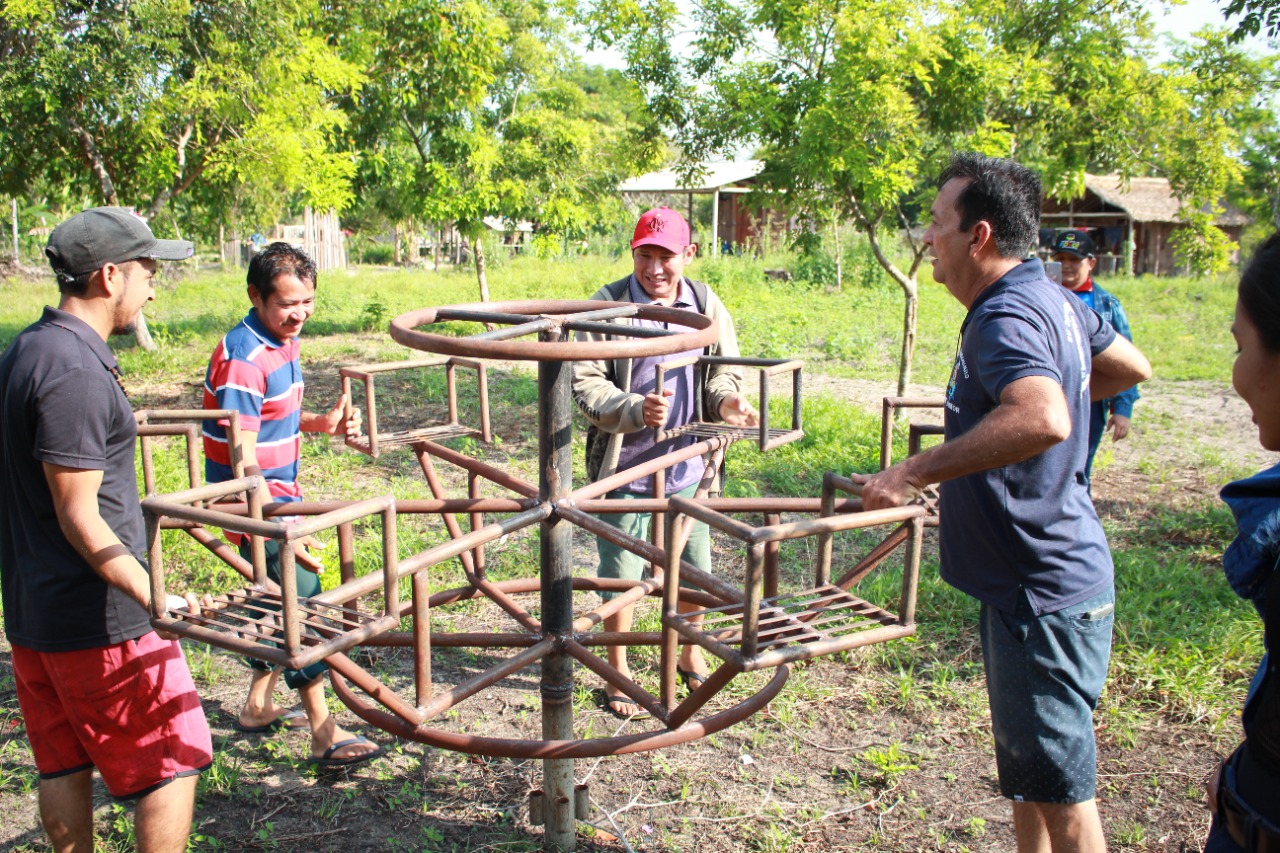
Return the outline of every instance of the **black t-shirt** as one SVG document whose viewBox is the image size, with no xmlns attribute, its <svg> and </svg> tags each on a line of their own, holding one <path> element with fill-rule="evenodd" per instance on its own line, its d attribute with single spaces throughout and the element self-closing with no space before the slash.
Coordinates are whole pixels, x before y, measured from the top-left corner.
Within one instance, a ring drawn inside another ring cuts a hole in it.
<svg viewBox="0 0 1280 853">
<path fill-rule="evenodd" d="M 104 581 L 80 556 L 62 534 L 41 463 L 104 472 L 98 498 L 101 516 L 135 557 L 145 560 L 145 534 L 134 465 L 137 428 L 130 405 L 112 371 L 118 365 L 110 349 L 86 323 L 66 312 L 47 307 L 42 318 L 21 333 L 0 359 L 0 573 L 6 634 L 12 643 L 40 651 L 68 651 L 103 646 L 139 637 L 150 630 L 147 612 L 138 603 Z"/>
</svg>

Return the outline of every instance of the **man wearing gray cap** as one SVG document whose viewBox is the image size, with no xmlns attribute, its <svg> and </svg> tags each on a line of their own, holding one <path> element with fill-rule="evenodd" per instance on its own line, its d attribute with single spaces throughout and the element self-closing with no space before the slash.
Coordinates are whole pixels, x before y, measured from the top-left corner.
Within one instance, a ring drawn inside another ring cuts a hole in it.
<svg viewBox="0 0 1280 853">
<path fill-rule="evenodd" d="M 152 281 L 158 261 L 190 258 L 192 243 L 156 239 L 142 220 L 120 208 L 96 208 L 77 214 L 54 229 L 45 252 L 58 278 L 60 302 L 16 338 L 0 360 L 0 588 L 19 701 L 40 778 L 39 803 L 43 825 L 58 852 L 93 850 L 92 771 L 96 766 L 113 798 L 136 801 L 135 827 L 138 851 L 173 853 L 185 850 L 192 817 L 197 775 L 212 762 L 210 733 L 182 651 L 173 637 L 161 637 L 149 626 L 151 595 L 145 560 L 145 535 L 134 470 L 135 421 L 107 337 L 131 332 L 143 304 L 155 297 Z M 171 598 L 161 608 L 199 608 L 191 595 Z"/>
</svg>

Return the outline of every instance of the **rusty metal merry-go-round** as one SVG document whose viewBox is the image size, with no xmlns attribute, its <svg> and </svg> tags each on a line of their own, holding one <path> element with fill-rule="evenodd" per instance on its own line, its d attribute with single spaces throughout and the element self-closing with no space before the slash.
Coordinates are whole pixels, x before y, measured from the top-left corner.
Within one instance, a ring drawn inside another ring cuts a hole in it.
<svg viewBox="0 0 1280 853">
<path fill-rule="evenodd" d="M 651 462 L 576 489 L 571 478 L 571 380 L 574 361 L 670 355 L 708 347 L 716 330 L 705 316 L 662 306 L 590 301 L 524 301 L 429 308 L 402 315 L 390 324 L 394 341 L 435 357 L 340 370 L 349 405 L 355 382 L 363 385 L 364 436 L 348 436 L 347 445 L 370 456 L 405 446 L 416 456 L 433 498 L 263 504 L 257 476 L 247 476 L 233 454 L 237 479 L 201 487 L 197 454 L 200 418 L 227 418 L 232 445 L 239 447 L 235 412 L 149 410 L 138 413 L 154 603 L 167 601 L 161 529 L 183 529 L 246 579 L 245 588 L 216 596 L 200 613 L 156 608 L 152 620 L 156 628 L 291 669 L 325 659 L 336 694 L 360 719 L 397 736 L 463 753 L 542 760 L 543 787 L 530 793 L 530 822 L 544 826 L 544 850 L 573 850 L 578 819 L 587 819 L 587 787 L 575 784 L 574 759 L 659 749 L 705 737 L 757 713 L 780 692 L 797 662 L 912 635 L 923 528 L 936 523 L 935 499 L 891 510 L 863 511 L 851 480 L 828 472 L 818 498 L 711 498 L 709 472 L 692 498 L 665 497 L 660 476 L 652 498 L 624 501 L 603 498 L 611 489 L 700 455 L 713 473 L 731 442 L 753 439 L 763 451 L 801 438 L 801 362 L 752 358 L 720 359 L 759 373 L 760 425 L 736 428 L 701 418 L 657 438 L 687 434 L 692 442 Z M 440 442 L 460 437 L 491 441 L 486 359 L 535 361 L 538 369 L 538 483 L 529 482 Z M 454 708 L 525 669 L 538 673 L 542 729 L 523 738 L 483 737 L 449 721 Z M 379 431 L 375 379 L 393 371 L 441 368 L 446 372 L 448 411 L 445 421 L 401 431 Z M 573 698 L 578 665 L 632 700 L 651 716 L 648 730 L 600 737 L 575 725 Z M 265 575 L 264 540 L 286 543 L 336 528 L 341 583 L 311 598 L 298 598 L 292 548 L 280 548 L 282 581 L 277 586 Z M 572 536 L 575 528 L 610 541 L 652 564 L 651 576 L 634 582 L 573 573 Z M 681 560 L 693 520 L 705 522 L 744 554 L 741 586 Z M 533 524 L 539 527 L 540 565 L 523 577 L 494 581 L 486 572 L 485 548 Z M 186 436 L 189 490 L 158 495 L 150 442 L 165 435 Z M 362 645 L 412 649 L 411 686 L 390 686 L 347 654 Z M 609 646 L 659 647 L 658 695 L 609 665 L 596 651 Z M 893 611 L 853 595 L 854 586 L 897 551 L 903 552 L 902 587 Z M 497 662 L 453 685 L 437 685 L 432 674 L 433 649 L 485 649 Z M 399 556 L 397 517 L 410 514 L 440 515 L 449 538 L 412 556 Z M 505 630 L 453 631 L 432 627 L 432 612 L 477 603 L 495 608 Z M 603 620 L 648 596 L 661 597 L 660 631 L 606 632 Z M 697 644 L 717 663 L 704 684 L 677 699 L 677 662 L 681 644 Z M 803 584 L 780 584 L 779 546 L 801 538 L 813 541 L 813 576 Z M 480 424 L 469 428 L 459 420 L 457 368 L 476 371 Z M 629 536 L 598 517 L 617 512 L 652 512 L 651 542 Z M 872 544 L 836 571 L 832 543 L 838 533 L 872 530 Z M 381 554 L 357 569 L 354 525 L 381 522 Z M 790 424 L 770 427 L 770 384 L 790 378 Z M 894 411 L 941 401 L 887 398 L 883 423 L 882 464 L 889 464 Z M 468 495 L 448 497 L 436 461 L 463 469 Z M 217 528 L 247 534 L 253 546 L 250 562 L 215 534 Z M 464 337 L 424 330 L 439 323 L 484 325 L 488 330 Z M 724 690 L 742 673 L 768 672 L 746 689 Z M 481 479 L 510 494 L 505 497 L 480 497 Z M 462 569 L 458 584 L 441 589 L 441 575 Z M 911 427 L 911 449 L 933 429 Z M 627 318 L 661 321 L 667 328 L 630 325 Z M 598 339 L 569 339 L 571 332 L 595 332 Z M 620 593 L 606 601 L 591 593 Z"/>
</svg>

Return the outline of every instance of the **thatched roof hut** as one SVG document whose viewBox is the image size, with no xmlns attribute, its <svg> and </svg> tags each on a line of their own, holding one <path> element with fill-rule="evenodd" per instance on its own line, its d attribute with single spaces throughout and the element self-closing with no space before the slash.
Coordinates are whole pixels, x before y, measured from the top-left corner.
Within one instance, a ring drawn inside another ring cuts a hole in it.
<svg viewBox="0 0 1280 853">
<path fill-rule="evenodd" d="M 1069 228 L 1088 229 L 1099 250 L 1099 274 L 1107 274 L 1128 268 L 1133 274 L 1173 275 L 1178 270 L 1169 240 L 1176 228 L 1183 227 L 1177 217 L 1182 205 L 1165 178 L 1131 178 L 1127 185 L 1118 175 L 1085 175 L 1085 196 L 1066 202 L 1046 198 L 1041 213 L 1042 246 L 1052 242 L 1054 231 Z M 1214 223 L 1238 244 L 1244 227 L 1250 220 L 1244 213 L 1224 203 L 1222 212 Z"/>
</svg>

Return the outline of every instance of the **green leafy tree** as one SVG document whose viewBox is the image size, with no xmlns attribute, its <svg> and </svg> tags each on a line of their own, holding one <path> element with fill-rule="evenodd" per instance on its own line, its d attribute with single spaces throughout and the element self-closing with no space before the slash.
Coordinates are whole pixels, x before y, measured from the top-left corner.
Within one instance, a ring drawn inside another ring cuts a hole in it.
<svg viewBox="0 0 1280 853">
<path fill-rule="evenodd" d="M 1149 14 L 1139 2 L 1044 0 L 904 0 L 890 4 L 868 0 L 705 0 L 694 5 L 694 48 L 679 58 L 672 48 L 678 29 L 689 25 L 666 0 L 600 0 L 584 16 L 596 41 L 617 45 L 628 59 L 628 74 L 647 90 L 652 111 L 673 133 L 687 164 L 754 145 L 766 165 L 759 178 L 767 204 L 790 208 L 819 226 L 834 217 L 852 220 L 866 235 L 875 258 L 904 294 L 904 315 L 898 393 L 907 392 L 915 339 L 919 267 L 927 251 L 916 236 L 933 190 L 931 182 L 953 150 L 964 149 L 1017 158 L 1042 171 L 1048 191 L 1066 198 L 1082 190 L 1085 170 L 1140 174 L 1163 169 L 1190 200 L 1208 199 L 1230 173 L 1227 153 L 1197 174 L 1191 140 L 1226 141 L 1211 95 L 1147 62 L 1153 32 Z M 1201 236 L 1216 233 L 1188 214 Z"/>
<path fill-rule="evenodd" d="M 56 0 L 11 0 L 0 7 L 0 145 L 7 153 L 0 170 L 0 190 L 21 194 L 39 177 L 74 186 L 104 204 L 129 204 L 150 218 L 160 215 L 173 200 L 199 186 L 210 203 L 226 202 L 234 195 L 257 197 L 262 207 L 279 209 L 279 199 L 296 192 L 318 207 L 343 207 L 350 199 L 351 160 L 334 154 L 329 143 L 346 118 L 332 103 L 333 94 L 358 87 L 360 74 L 305 24 L 316 8 L 305 3 L 246 0 L 232 4 L 193 4 L 180 0 L 81 4 Z"/>
<path fill-rule="evenodd" d="M 486 217 L 533 222 L 543 236 L 575 237 L 588 232 L 615 200 L 617 180 L 652 162 L 653 143 L 640 144 L 637 115 L 645 112 L 644 99 L 630 82 L 618 74 L 582 68 L 570 51 L 565 20 L 556 7 L 536 0 L 401 0 L 365 11 L 361 27 L 336 27 L 344 54 L 367 70 L 368 82 L 349 105 L 352 121 L 349 143 L 360 163 L 359 184 L 391 223 L 417 220 L 453 224 L 471 243 L 482 300 L 489 297 L 481 235 Z"/>
</svg>

